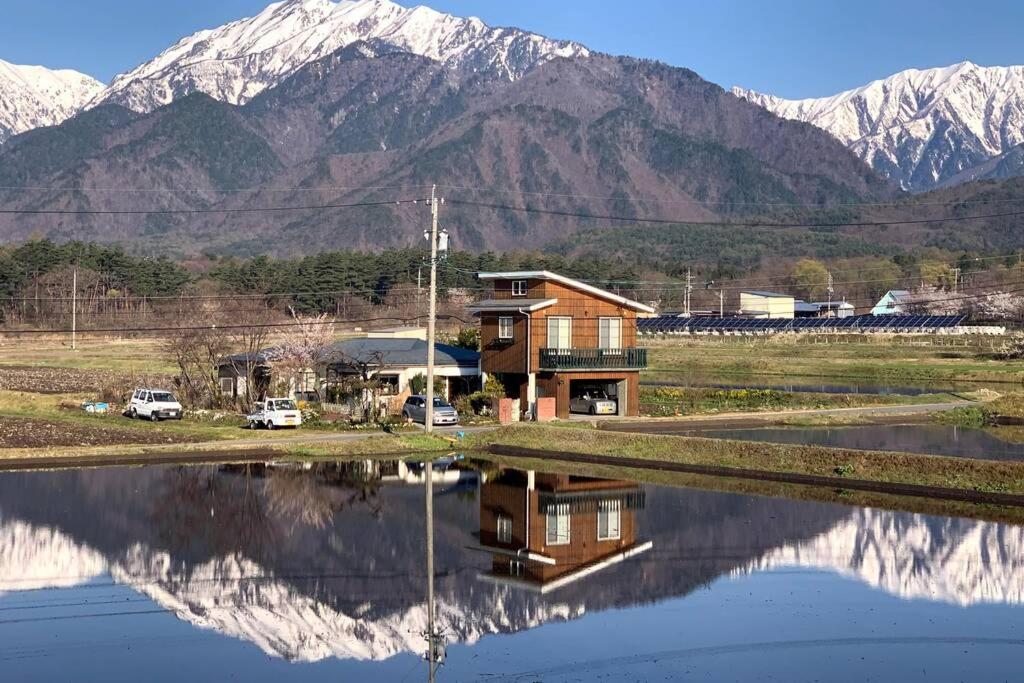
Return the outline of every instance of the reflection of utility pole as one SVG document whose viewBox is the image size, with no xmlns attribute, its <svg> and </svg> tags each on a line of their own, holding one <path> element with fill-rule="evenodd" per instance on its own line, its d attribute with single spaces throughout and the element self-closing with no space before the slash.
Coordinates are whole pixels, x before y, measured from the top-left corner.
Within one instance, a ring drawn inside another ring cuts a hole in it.
<svg viewBox="0 0 1024 683">
<path fill-rule="evenodd" d="M 433 525 L 433 462 L 428 460 L 423 467 L 426 479 L 425 488 L 426 522 L 426 541 L 427 607 L 427 631 L 424 635 L 427 641 L 427 651 L 425 657 L 428 664 L 428 682 L 435 683 L 437 668 L 444 663 L 445 655 L 443 639 L 436 625 L 435 603 L 434 596 L 434 563 L 433 548 L 434 544 Z"/>
</svg>

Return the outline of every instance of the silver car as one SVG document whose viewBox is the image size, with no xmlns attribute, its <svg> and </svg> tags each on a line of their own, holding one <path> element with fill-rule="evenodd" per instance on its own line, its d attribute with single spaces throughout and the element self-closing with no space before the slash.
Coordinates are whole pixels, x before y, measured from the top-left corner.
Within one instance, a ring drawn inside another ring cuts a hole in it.
<svg viewBox="0 0 1024 683">
<path fill-rule="evenodd" d="M 577 397 L 570 399 L 570 412 L 577 413 L 583 413 L 591 415 L 616 415 L 618 411 L 617 400 L 609 397 L 603 389 L 594 387 L 585 388 Z"/>
<path fill-rule="evenodd" d="M 433 425 L 457 425 L 459 421 L 459 416 L 455 408 L 443 399 L 435 397 L 433 407 Z M 425 424 L 426 418 L 426 397 L 422 395 L 414 395 L 407 398 L 402 409 L 402 418 Z"/>
</svg>

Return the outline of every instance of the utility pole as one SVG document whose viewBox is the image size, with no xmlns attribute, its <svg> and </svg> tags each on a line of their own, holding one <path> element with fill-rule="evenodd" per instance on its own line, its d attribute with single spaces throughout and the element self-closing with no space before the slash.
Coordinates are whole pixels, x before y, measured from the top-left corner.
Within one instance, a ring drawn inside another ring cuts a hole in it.
<svg viewBox="0 0 1024 683">
<path fill-rule="evenodd" d="M 72 351 L 76 350 L 77 315 L 77 267 L 73 270 L 72 315 L 72 324 L 71 345 Z"/>
<path fill-rule="evenodd" d="M 827 273 L 827 284 L 828 302 L 827 317 L 833 317 L 832 312 L 832 299 L 834 291 L 834 280 L 832 275 L 829 270 Z"/>
<path fill-rule="evenodd" d="M 430 272 L 427 350 L 426 404 L 425 413 L 425 430 L 428 435 L 433 432 L 434 402 L 435 341 L 437 281 L 438 236 L 438 217 L 439 211 L 438 200 L 436 196 L 436 184 L 431 190 L 431 226 L 428 238 L 430 242 Z"/>
<path fill-rule="evenodd" d="M 693 289 L 691 269 L 687 268 L 686 283 L 684 293 L 684 311 L 685 317 L 691 317 L 691 294 Z"/>
<path fill-rule="evenodd" d="M 719 295 L 720 303 L 720 318 L 724 318 L 724 287 L 720 289 Z"/>
<path fill-rule="evenodd" d="M 958 284 L 960 280 L 961 268 L 958 267 L 953 269 L 953 293 L 956 294 L 958 290 Z"/>
</svg>

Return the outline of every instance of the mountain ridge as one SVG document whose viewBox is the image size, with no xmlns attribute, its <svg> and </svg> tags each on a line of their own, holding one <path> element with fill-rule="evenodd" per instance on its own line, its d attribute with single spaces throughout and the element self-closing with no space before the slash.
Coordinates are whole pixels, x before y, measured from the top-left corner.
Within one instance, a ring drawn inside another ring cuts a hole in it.
<svg viewBox="0 0 1024 683">
<path fill-rule="evenodd" d="M 91 100 L 90 105 L 113 101 L 140 112 L 148 112 L 181 96 L 198 91 L 232 104 L 245 104 L 261 92 L 276 85 L 303 66 L 358 41 L 372 42 L 381 47 L 418 54 L 457 68 L 496 72 L 512 80 L 551 58 L 589 54 L 589 50 L 576 42 L 555 40 L 514 28 L 491 28 L 475 17 L 465 19 L 424 7 L 406 8 L 386 0 L 286 0 L 271 4 L 255 15 L 186 36 L 151 60 L 115 77 L 110 86 Z"/>
<path fill-rule="evenodd" d="M 36 128 L 57 125 L 81 111 L 89 100 L 105 87 L 101 82 L 85 74 L 69 69 L 54 70 L 42 66 L 13 64 L 0 59 L 0 145 L 10 137 Z"/>
<path fill-rule="evenodd" d="M 807 122 L 831 133 L 875 169 L 898 181 L 904 188 L 914 191 L 934 189 L 945 181 L 1006 152 L 1024 141 L 1024 66 L 986 67 L 965 61 L 950 66 L 928 69 L 908 69 L 859 87 L 821 98 L 787 99 L 734 86 L 733 93 L 785 118 Z"/>
<path fill-rule="evenodd" d="M 497 188 L 505 199 L 541 192 L 568 196 L 544 198 L 544 208 L 586 213 L 595 203 L 571 197 L 612 196 L 597 209 L 631 217 L 665 217 L 664 205 L 643 199 L 672 200 L 672 220 L 706 220 L 751 202 L 777 201 L 826 206 L 835 201 L 891 197 L 895 190 L 825 132 L 781 119 L 736 98 L 691 71 L 649 61 L 597 54 L 549 60 L 514 81 L 496 73 L 460 69 L 421 56 L 363 42 L 352 44 L 304 67 L 241 107 L 196 92 L 147 114 L 135 114 L 113 103 L 86 112 L 60 127 L 19 136 L 0 149 L 0 176 L 18 185 L 64 189 L 46 193 L 0 192 L 0 197 L 13 208 L 137 209 L 224 209 L 223 214 L 127 216 L 0 217 L 0 235 L 16 239 L 40 232 L 62 242 L 85 230 L 100 240 L 144 241 L 148 246 L 210 248 L 236 253 L 324 248 L 342 236 L 354 247 L 406 245 L 418 231 L 408 229 L 408 210 L 383 206 L 363 211 L 333 210 L 240 216 L 231 209 L 394 200 L 397 193 L 374 189 L 442 184 L 462 188 Z M 591 221 L 452 204 L 447 211 L 461 249 L 521 248 L 524 240 L 538 245 L 594 225 Z M 98 195 L 79 188 L 146 188 L 147 193 Z M 237 191 L 252 187 L 293 188 L 261 194 Z M 70 144 L 56 139 L 83 135 L 90 144 Z M 464 199 L 481 199 L 471 190 L 461 189 Z M 106 125 L 95 112 L 112 114 Z M 294 233 L 296 239 L 266 239 Z M 190 122 L 172 126 L 175 116 Z"/>
</svg>

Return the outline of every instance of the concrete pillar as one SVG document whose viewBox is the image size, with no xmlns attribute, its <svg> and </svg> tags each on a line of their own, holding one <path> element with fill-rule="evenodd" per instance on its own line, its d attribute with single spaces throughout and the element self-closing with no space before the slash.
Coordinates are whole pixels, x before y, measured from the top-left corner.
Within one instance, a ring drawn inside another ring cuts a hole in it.
<svg viewBox="0 0 1024 683">
<path fill-rule="evenodd" d="M 526 398 L 527 406 L 527 411 L 529 412 L 531 419 L 536 419 L 536 404 L 537 396 L 536 373 L 528 373 L 527 394 Z"/>
</svg>

